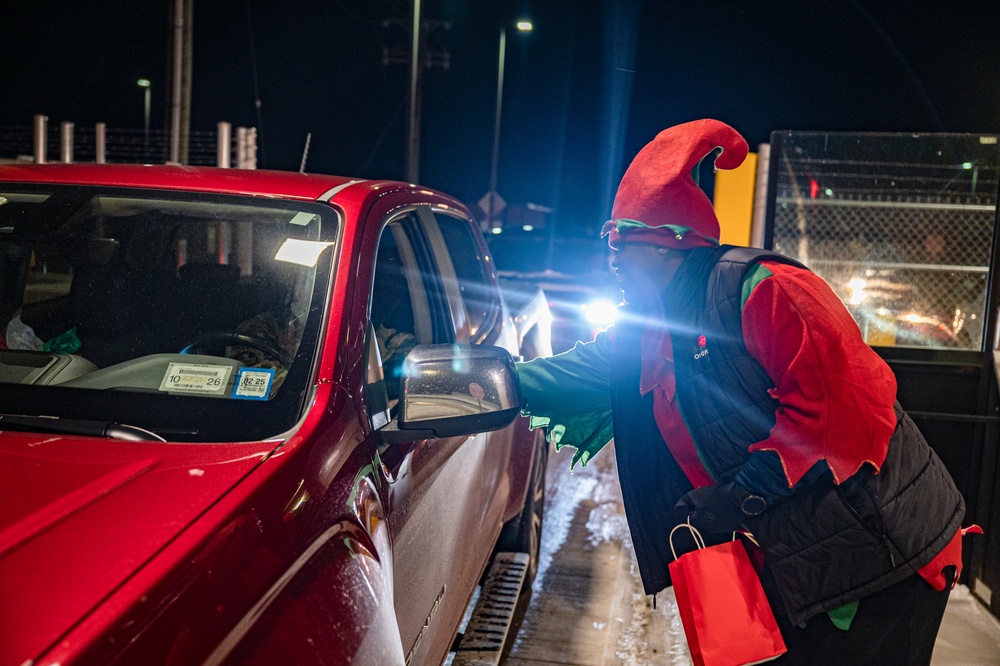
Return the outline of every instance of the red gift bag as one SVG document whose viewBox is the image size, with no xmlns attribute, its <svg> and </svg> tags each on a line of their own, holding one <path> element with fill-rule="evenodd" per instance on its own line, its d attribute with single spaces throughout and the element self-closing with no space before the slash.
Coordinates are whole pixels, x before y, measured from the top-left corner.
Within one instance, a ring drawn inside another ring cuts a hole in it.
<svg viewBox="0 0 1000 666">
<path fill-rule="evenodd" d="M 787 650 L 756 572 L 742 543 L 735 540 L 706 548 L 700 533 L 689 524 L 680 524 L 669 533 L 672 551 L 674 532 L 679 528 L 689 528 L 699 548 L 675 558 L 668 566 L 694 666 L 739 666 L 769 661 L 783 654 Z"/>
</svg>

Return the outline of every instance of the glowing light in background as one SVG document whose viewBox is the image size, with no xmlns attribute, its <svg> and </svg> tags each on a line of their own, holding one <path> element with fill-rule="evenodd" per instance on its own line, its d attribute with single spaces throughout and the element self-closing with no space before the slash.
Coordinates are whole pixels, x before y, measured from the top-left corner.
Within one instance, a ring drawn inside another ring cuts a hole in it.
<svg viewBox="0 0 1000 666">
<path fill-rule="evenodd" d="M 850 295 L 849 302 L 852 305 L 858 305 L 865 301 L 867 297 L 865 290 L 867 283 L 863 278 L 855 278 L 850 280 L 847 286 L 851 293 Z"/>
<path fill-rule="evenodd" d="M 582 309 L 585 317 L 588 322 L 596 326 L 606 327 L 614 323 L 617 316 L 618 306 L 609 300 L 598 300 L 583 305 Z"/>
</svg>

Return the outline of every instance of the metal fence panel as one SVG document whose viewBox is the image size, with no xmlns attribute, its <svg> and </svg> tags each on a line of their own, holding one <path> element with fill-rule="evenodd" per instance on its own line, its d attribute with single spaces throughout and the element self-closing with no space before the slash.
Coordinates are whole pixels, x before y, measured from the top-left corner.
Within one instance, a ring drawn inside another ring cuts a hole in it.
<svg viewBox="0 0 1000 666">
<path fill-rule="evenodd" d="M 803 262 L 829 282 L 853 314 L 868 344 L 880 346 L 904 346 L 977 350 L 982 349 L 991 241 L 994 225 L 1000 152 L 994 135 L 780 132 L 772 135 L 772 178 L 776 181 L 773 207 L 772 248 Z"/>
<path fill-rule="evenodd" d="M 111 163 L 140 164 L 165 164 L 170 155 L 170 133 L 162 130 L 124 129 L 106 128 L 106 162 Z M 33 128 L 29 126 L 0 126 L 0 159 L 31 161 L 33 157 Z M 209 131 L 194 131 L 189 133 L 189 148 L 187 164 L 193 166 L 216 166 L 218 159 L 218 133 Z M 77 125 L 74 129 L 74 143 L 73 162 L 96 162 L 96 127 Z M 48 161 L 55 162 L 60 160 L 60 128 L 58 123 L 50 123 L 46 133 L 46 141 Z M 230 137 L 230 154 L 236 154 L 237 148 L 236 137 Z"/>
</svg>

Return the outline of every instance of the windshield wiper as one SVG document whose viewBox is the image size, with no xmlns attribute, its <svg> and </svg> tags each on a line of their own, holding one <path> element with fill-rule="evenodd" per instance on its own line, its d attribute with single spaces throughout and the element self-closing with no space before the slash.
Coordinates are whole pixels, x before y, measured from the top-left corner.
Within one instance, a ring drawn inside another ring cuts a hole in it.
<svg viewBox="0 0 1000 666">
<path fill-rule="evenodd" d="M 53 416 L 33 415 L 0 414 L 0 430 L 9 425 L 14 429 L 27 428 L 33 431 L 100 437 L 129 441 L 154 441 L 165 442 L 164 438 L 150 431 L 131 425 L 95 420 L 70 419 Z"/>
</svg>

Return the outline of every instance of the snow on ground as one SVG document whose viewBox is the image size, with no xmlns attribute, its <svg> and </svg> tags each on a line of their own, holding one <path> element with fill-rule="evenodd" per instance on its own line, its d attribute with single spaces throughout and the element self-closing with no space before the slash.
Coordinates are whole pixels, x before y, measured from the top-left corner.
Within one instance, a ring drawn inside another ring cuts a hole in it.
<svg viewBox="0 0 1000 666">
<path fill-rule="evenodd" d="M 532 588 L 532 596 L 506 662 L 510 666 L 531 666 L 561 664 L 577 666 L 689 666 L 691 662 L 675 599 L 670 588 L 658 594 L 654 610 L 651 597 L 644 595 L 636 566 L 618 484 L 613 448 L 609 446 L 586 466 L 569 471 L 570 449 L 550 455 L 539 570 Z M 952 592 L 935 648 L 931 666 L 1000 666 L 1000 624 L 962 584 Z"/>
<path fill-rule="evenodd" d="M 584 666 L 601 665 L 644 666 L 650 664 L 689 666 L 691 662 L 674 598 L 669 590 L 657 596 L 657 609 L 652 609 L 652 598 L 644 595 L 632 551 L 631 542 L 617 479 L 613 446 L 609 446 L 587 466 L 569 470 L 570 453 L 569 449 L 550 455 L 540 562 L 529 605 L 508 659 L 511 664 L 532 664 L 549 659 L 562 643 L 562 663 Z M 570 630 L 565 619 L 553 617 L 569 605 L 578 618 L 587 615 Z M 581 578 L 575 587 L 566 583 L 567 572 L 575 572 Z M 590 591 L 586 603 L 573 597 L 582 590 Z M 589 646 L 588 650 L 574 649 L 583 642 Z M 561 629 L 559 637 L 551 635 Z"/>
</svg>

